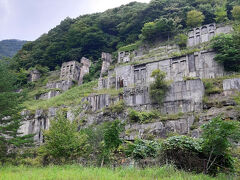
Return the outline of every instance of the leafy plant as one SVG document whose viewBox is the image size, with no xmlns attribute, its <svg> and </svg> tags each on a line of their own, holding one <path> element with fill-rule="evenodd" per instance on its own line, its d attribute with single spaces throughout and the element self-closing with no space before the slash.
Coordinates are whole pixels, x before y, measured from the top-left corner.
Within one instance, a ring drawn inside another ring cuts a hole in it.
<svg viewBox="0 0 240 180">
<path fill-rule="evenodd" d="M 132 157 L 136 160 L 145 159 L 143 158 L 152 157 L 157 157 L 159 151 L 161 147 L 160 143 L 159 143 L 155 141 L 145 140 L 140 139 L 136 139 L 134 140 L 136 141 L 132 142 L 127 141 L 127 144 L 125 150 L 126 155 Z"/>
<path fill-rule="evenodd" d="M 59 164 L 68 162 L 76 159 L 77 158 L 85 155 L 88 154 L 90 144 L 88 144 L 87 137 L 85 134 L 79 134 L 77 131 L 77 123 L 75 122 L 70 122 L 65 116 L 63 112 L 59 112 L 56 117 L 52 120 L 51 121 L 51 125 L 49 129 L 49 130 L 44 131 L 44 144 L 40 147 L 39 152 L 39 153 L 42 158 L 43 164 L 53 163 L 55 164 Z"/>
<path fill-rule="evenodd" d="M 201 26 L 201 25 L 203 22 L 205 18 L 205 17 L 202 13 L 202 12 L 195 10 L 191 10 L 193 11 L 189 11 L 187 14 L 187 25 L 190 27 L 196 27 Z"/>
<path fill-rule="evenodd" d="M 165 80 L 166 74 L 158 69 L 153 71 L 151 77 L 152 77 L 156 80 L 150 85 L 150 96 L 153 102 L 156 103 L 161 104 L 163 100 L 164 99 L 169 87 L 167 81 Z"/>
<path fill-rule="evenodd" d="M 179 35 L 175 36 L 175 41 L 177 45 L 179 45 L 180 48 L 182 48 L 186 47 L 188 38 L 188 36 L 184 34 L 177 34 Z"/>
<path fill-rule="evenodd" d="M 234 6 L 232 12 L 231 10 L 233 18 L 238 21 L 240 21 L 240 6 Z"/>
<path fill-rule="evenodd" d="M 224 120 L 219 116 L 214 118 L 209 122 L 209 123 L 202 126 L 203 134 L 202 132 L 203 143 L 202 147 L 205 154 L 207 154 L 208 158 L 207 164 L 206 166 L 208 172 L 209 170 L 212 174 L 217 172 L 217 167 L 223 167 L 231 169 L 233 168 L 233 164 L 232 157 L 230 153 L 230 147 L 231 149 L 234 145 L 234 141 L 235 143 L 239 142 L 240 138 L 240 123 L 237 121 L 230 121 Z"/>
<path fill-rule="evenodd" d="M 222 64 L 223 64 L 225 70 L 228 71 L 236 71 L 236 72 L 240 71 L 240 51 L 239 53 L 240 45 L 240 36 L 239 32 L 235 32 L 235 34 L 222 34 L 213 38 L 212 43 L 212 47 L 217 53 L 216 57 L 214 59 L 218 62 Z"/>
</svg>

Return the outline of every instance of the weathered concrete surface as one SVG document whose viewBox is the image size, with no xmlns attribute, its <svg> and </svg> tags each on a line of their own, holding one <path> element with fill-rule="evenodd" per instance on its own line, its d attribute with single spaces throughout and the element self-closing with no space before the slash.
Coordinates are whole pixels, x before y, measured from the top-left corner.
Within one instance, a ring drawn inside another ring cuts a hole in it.
<svg viewBox="0 0 240 180">
<path fill-rule="evenodd" d="M 79 85 L 82 84 L 84 75 L 88 74 L 89 72 L 89 68 L 91 65 L 91 61 L 88 59 L 84 57 L 82 57 L 81 62 L 82 63 L 80 63 L 76 61 L 71 61 L 63 63 L 61 69 L 61 80 L 70 81 L 76 81 Z"/>
<path fill-rule="evenodd" d="M 240 92 L 240 78 L 235 78 L 233 79 L 227 79 L 223 81 L 223 86 L 224 94 L 225 96 L 235 94 L 233 93 Z"/>
<path fill-rule="evenodd" d="M 197 112 L 201 111 L 203 107 L 202 103 L 202 99 L 204 95 L 204 86 L 201 80 L 197 79 L 198 80 L 193 80 L 181 81 L 172 83 L 166 96 L 166 97 L 163 102 L 163 105 L 161 109 L 162 113 L 169 114 L 174 114 L 180 112 L 191 112 L 195 111 Z M 145 86 L 139 86 L 141 87 L 131 88 L 125 88 L 124 91 L 123 97 L 124 101 L 127 106 L 133 106 L 146 105 L 151 106 L 151 100 L 149 96 L 149 88 Z"/>
<path fill-rule="evenodd" d="M 23 133 L 23 135 L 34 134 L 35 134 L 34 139 L 35 142 L 38 143 L 43 143 L 43 130 L 45 130 L 49 129 L 50 123 L 50 119 L 54 117 L 56 114 L 57 108 L 49 108 L 47 112 L 45 112 L 42 110 L 36 110 L 35 114 L 30 114 L 30 112 L 28 111 L 23 111 L 22 114 L 25 118 L 23 124 L 20 128 L 19 132 Z"/>
<path fill-rule="evenodd" d="M 101 77 L 106 73 L 108 72 L 106 71 L 108 71 L 110 66 L 112 62 L 112 55 L 108 53 L 102 52 L 102 57 L 101 58 L 103 62 L 102 62 Z"/>
<path fill-rule="evenodd" d="M 125 139 L 129 140 L 133 140 L 136 138 L 142 138 L 146 139 L 149 136 L 154 136 L 154 138 L 162 138 L 166 137 L 171 133 L 175 133 L 185 135 L 190 133 L 190 128 L 194 122 L 194 116 L 190 116 L 180 119 L 176 120 L 172 120 L 156 122 L 145 124 L 129 124 L 125 126 L 126 134 L 126 135 Z"/>
<path fill-rule="evenodd" d="M 189 31 L 188 36 L 188 41 L 187 45 L 190 46 L 195 46 L 202 43 L 210 41 L 215 35 L 222 33 L 229 33 L 233 30 L 231 25 L 223 26 L 216 26 L 216 24 L 214 23 L 212 24 L 204 25 L 200 27 L 194 28 L 193 29 Z"/>
<path fill-rule="evenodd" d="M 41 73 L 37 70 L 32 70 L 29 75 L 28 81 L 33 82 L 34 82 L 41 78 Z"/>
<path fill-rule="evenodd" d="M 85 102 L 86 107 L 84 108 L 86 108 L 90 111 L 94 112 L 98 110 L 102 110 L 102 109 L 111 105 L 118 101 L 119 101 L 119 97 L 118 96 L 114 97 L 108 94 L 100 94 L 96 95 L 91 95 L 85 98 L 84 97 L 82 101 Z"/>
</svg>

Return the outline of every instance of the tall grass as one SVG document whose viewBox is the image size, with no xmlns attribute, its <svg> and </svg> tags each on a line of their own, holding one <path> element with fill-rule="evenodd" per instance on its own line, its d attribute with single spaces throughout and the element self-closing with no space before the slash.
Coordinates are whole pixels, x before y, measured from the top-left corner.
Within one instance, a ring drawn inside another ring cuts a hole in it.
<svg viewBox="0 0 240 180">
<path fill-rule="evenodd" d="M 229 177 L 225 175 L 221 175 L 215 178 L 206 175 L 200 174 L 193 174 L 177 170 L 171 166 L 166 166 L 159 168 L 148 168 L 144 169 L 128 168 L 115 168 L 117 169 L 91 167 L 85 168 L 80 166 L 74 165 L 67 165 L 63 166 L 59 166 L 39 167 L 27 167 L 23 166 L 17 167 L 4 167 L 0 168 L 0 180 L 66 180 L 101 180 L 146 180 L 150 179 L 173 180 L 210 180 L 215 179 L 219 180 L 232 179 L 236 179 L 238 178 Z"/>
</svg>

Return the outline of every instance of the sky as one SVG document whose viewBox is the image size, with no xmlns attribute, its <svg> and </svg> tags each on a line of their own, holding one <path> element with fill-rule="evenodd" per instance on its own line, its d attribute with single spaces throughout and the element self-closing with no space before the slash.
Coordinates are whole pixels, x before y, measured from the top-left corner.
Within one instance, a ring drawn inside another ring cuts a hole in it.
<svg viewBox="0 0 240 180">
<path fill-rule="evenodd" d="M 36 39 L 44 33 L 46 33 L 51 29 L 58 25 L 63 20 L 67 17 L 75 18 L 81 15 L 86 14 L 98 12 L 102 12 L 110 8 L 118 7 L 119 6 L 134 1 L 134 0 L 0 0 L 0 40 L 7 39 L 14 39 L 27 40 L 32 41 Z M 136 0 L 135 1 L 148 3 L 151 0 Z"/>
</svg>

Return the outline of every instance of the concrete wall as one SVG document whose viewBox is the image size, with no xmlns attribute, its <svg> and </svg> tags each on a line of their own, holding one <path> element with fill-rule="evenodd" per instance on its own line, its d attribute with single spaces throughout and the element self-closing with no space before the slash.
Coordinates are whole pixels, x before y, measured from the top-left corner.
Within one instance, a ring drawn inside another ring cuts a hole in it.
<svg viewBox="0 0 240 180">
<path fill-rule="evenodd" d="M 232 26 L 229 25 L 225 26 L 218 26 L 214 23 L 212 24 L 210 24 L 195 28 L 189 31 L 188 36 L 188 41 L 187 46 L 195 46 L 202 43 L 210 41 L 214 36 L 219 34 L 222 33 L 228 33 L 232 31 Z"/>
</svg>

